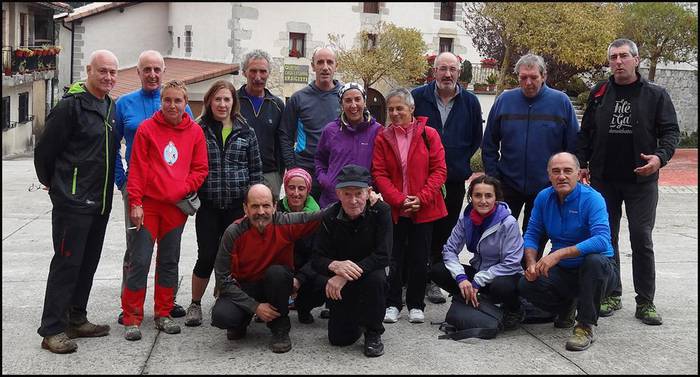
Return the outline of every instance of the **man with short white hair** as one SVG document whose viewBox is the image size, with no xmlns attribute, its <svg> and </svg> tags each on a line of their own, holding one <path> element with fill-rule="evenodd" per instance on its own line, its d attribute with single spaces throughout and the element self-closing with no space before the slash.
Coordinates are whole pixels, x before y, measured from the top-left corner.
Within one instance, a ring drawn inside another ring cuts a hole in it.
<svg viewBox="0 0 700 377">
<path fill-rule="evenodd" d="M 316 173 L 314 157 L 324 127 L 340 115 L 340 105 L 338 99 L 338 92 L 343 85 L 333 78 L 337 68 L 336 54 L 330 47 L 321 47 L 316 49 L 312 55 L 311 66 L 316 75 L 315 80 L 306 87 L 298 91 L 291 96 L 285 109 L 280 128 L 282 145 L 282 155 L 287 169 L 300 166 L 313 176 L 313 183 L 311 194 L 317 201 L 320 196 L 321 190 Z"/>
<path fill-rule="evenodd" d="M 141 82 L 141 88 L 137 90 L 119 97 L 116 103 L 116 124 L 117 140 L 120 147 L 122 138 L 125 140 L 126 148 L 125 158 L 127 165 L 130 161 L 133 142 L 137 129 L 142 122 L 149 118 L 161 108 L 160 95 L 162 77 L 165 71 L 165 63 L 161 54 L 154 50 L 146 50 L 140 54 L 137 65 L 137 73 Z M 126 190 L 128 171 L 123 165 L 121 153 L 116 153 L 115 182 L 118 188 L 122 193 L 125 215 L 126 250 L 124 255 L 122 289 L 124 285 L 132 249 L 133 239 L 137 229 L 131 222 L 129 214 L 130 207 Z M 175 303 L 171 312 L 171 317 L 183 317 L 186 313 L 183 307 Z M 194 119 L 189 105 L 187 105 L 185 111 Z M 119 313 L 118 323 L 123 324 L 123 313 Z"/>
<path fill-rule="evenodd" d="M 34 164 L 39 181 L 48 188 L 52 204 L 52 231 L 54 250 L 48 277 L 41 323 L 38 333 L 43 337 L 42 348 L 58 354 L 74 352 L 78 347 L 73 338 L 107 336 L 110 330 L 109 325 L 97 325 L 88 321 L 86 310 L 95 272 L 99 262 L 112 203 L 114 180 L 114 163 L 117 144 L 113 128 L 115 121 L 113 100 L 108 95 L 115 85 L 118 71 L 118 61 L 115 55 L 107 50 L 97 50 L 90 55 L 86 81 L 73 83 L 64 96 L 48 115 L 45 128 L 38 141 L 34 153 Z"/>
</svg>

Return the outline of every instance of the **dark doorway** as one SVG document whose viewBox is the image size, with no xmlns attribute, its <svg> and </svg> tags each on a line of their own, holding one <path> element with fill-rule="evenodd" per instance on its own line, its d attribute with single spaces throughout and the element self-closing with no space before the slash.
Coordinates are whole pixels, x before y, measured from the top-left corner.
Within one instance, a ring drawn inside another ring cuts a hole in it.
<svg viewBox="0 0 700 377">
<path fill-rule="evenodd" d="M 374 89 L 368 87 L 367 94 L 367 107 L 373 117 L 380 123 L 385 126 L 386 116 L 386 103 L 384 98 L 381 93 Z"/>
</svg>

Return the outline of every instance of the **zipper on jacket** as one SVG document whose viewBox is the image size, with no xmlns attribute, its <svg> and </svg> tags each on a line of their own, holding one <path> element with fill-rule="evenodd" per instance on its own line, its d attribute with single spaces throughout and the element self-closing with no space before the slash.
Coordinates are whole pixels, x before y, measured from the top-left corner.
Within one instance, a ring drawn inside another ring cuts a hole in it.
<svg viewBox="0 0 700 377">
<path fill-rule="evenodd" d="M 78 168 L 76 167 L 74 167 L 73 177 L 72 184 L 71 194 L 75 196 L 77 183 Z"/>
<path fill-rule="evenodd" d="M 105 211 L 106 205 L 106 195 L 109 173 L 109 163 L 110 159 L 109 148 L 109 138 L 110 132 L 108 131 L 112 128 L 109 123 L 110 115 L 111 111 L 112 103 L 110 102 L 105 120 L 104 119 L 105 133 L 105 149 L 106 153 L 105 162 L 105 181 L 103 189 L 102 207 L 101 214 L 103 215 Z"/>
</svg>

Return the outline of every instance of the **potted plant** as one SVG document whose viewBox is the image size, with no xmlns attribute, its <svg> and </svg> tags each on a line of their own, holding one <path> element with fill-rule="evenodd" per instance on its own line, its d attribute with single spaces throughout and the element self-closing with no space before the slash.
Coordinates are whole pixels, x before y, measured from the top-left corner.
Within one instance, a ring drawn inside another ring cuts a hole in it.
<svg viewBox="0 0 700 377">
<path fill-rule="evenodd" d="M 474 91 L 477 92 L 485 92 L 487 88 L 487 84 L 485 83 L 474 83 Z"/>
<path fill-rule="evenodd" d="M 492 73 L 487 76 L 486 81 L 488 85 L 488 91 L 495 91 L 496 84 L 498 80 L 498 78 L 496 74 L 494 73 Z"/>
<path fill-rule="evenodd" d="M 496 66 L 497 62 L 495 58 L 485 58 L 480 60 L 482 68 L 496 68 Z"/>
</svg>

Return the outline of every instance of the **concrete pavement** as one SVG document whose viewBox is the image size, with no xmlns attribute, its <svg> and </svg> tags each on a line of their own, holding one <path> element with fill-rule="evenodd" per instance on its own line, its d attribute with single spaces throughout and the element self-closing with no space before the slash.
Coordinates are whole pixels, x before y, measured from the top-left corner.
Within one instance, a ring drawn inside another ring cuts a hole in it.
<svg viewBox="0 0 700 377">
<path fill-rule="evenodd" d="M 409 324 L 405 309 L 398 323 L 385 325 L 385 356 L 372 359 L 362 356 L 362 341 L 345 348 L 329 346 L 326 333 L 326 321 L 318 318 L 319 309 L 312 311 L 317 319 L 312 325 L 299 325 L 295 311 L 291 313 L 293 350 L 284 354 L 273 354 L 268 348 L 269 333 L 264 324 L 253 323 L 243 341 L 227 341 L 225 331 L 209 326 L 213 283 L 203 298 L 204 324 L 196 328 L 184 327 L 184 319 L 176 319 L 182 326 L 182 333 L 175 335 L 160 333 L 153 328 L 153 266 L 150 273 L 141 342 L 129 342 L 123 339 L 123 327 L 117 324 L 122 261 L 124 250 L 124 220 L 120 195 L 116 193 L 100 264 L 97 270 L 88 309 L 89 317 L 95 323 L 108 323 L 112 328 L 110 335 L 102 338 L 78 339 L 79 351 L 69 355 L 56 355 L 40 348 L 41 338 L 36 332 L 40 322 L 49 264 L 53 253 L 51 237 L 51 203 L 45 190 L 27 191 L 38 184 L 30 155 L 2 162 L 2 374 L 17 374 L 366 374 L 373 373 L 398 374 L 698 374 L 698 201 L 697 186 L 663 187 L 660 194 L 656 227 L 654 232 L 657 275 L 656 305 L 664 320 L 663 326 L 649 327 L 635 319 L 630 250 L 626 221 L 623 217 L 621 238 L 623 286 L 623 309 L 599 321 L 597 341 L 589 350 L 577 353 L 566 351 L 563 346 L 572 330 L 553 329 L 552 324 L 526 325 L 491 340 L 468 339 L 458 342 L 436 339 L 441 333 L 428 321 L 443 321 L 448 305 L 426 305 L 426 324 Z M 190 218 L 183 235 L 178 302 L 187 307 L 190 301 L 192 269 L 197 256 L 194 220 Z"/>
</svg>

